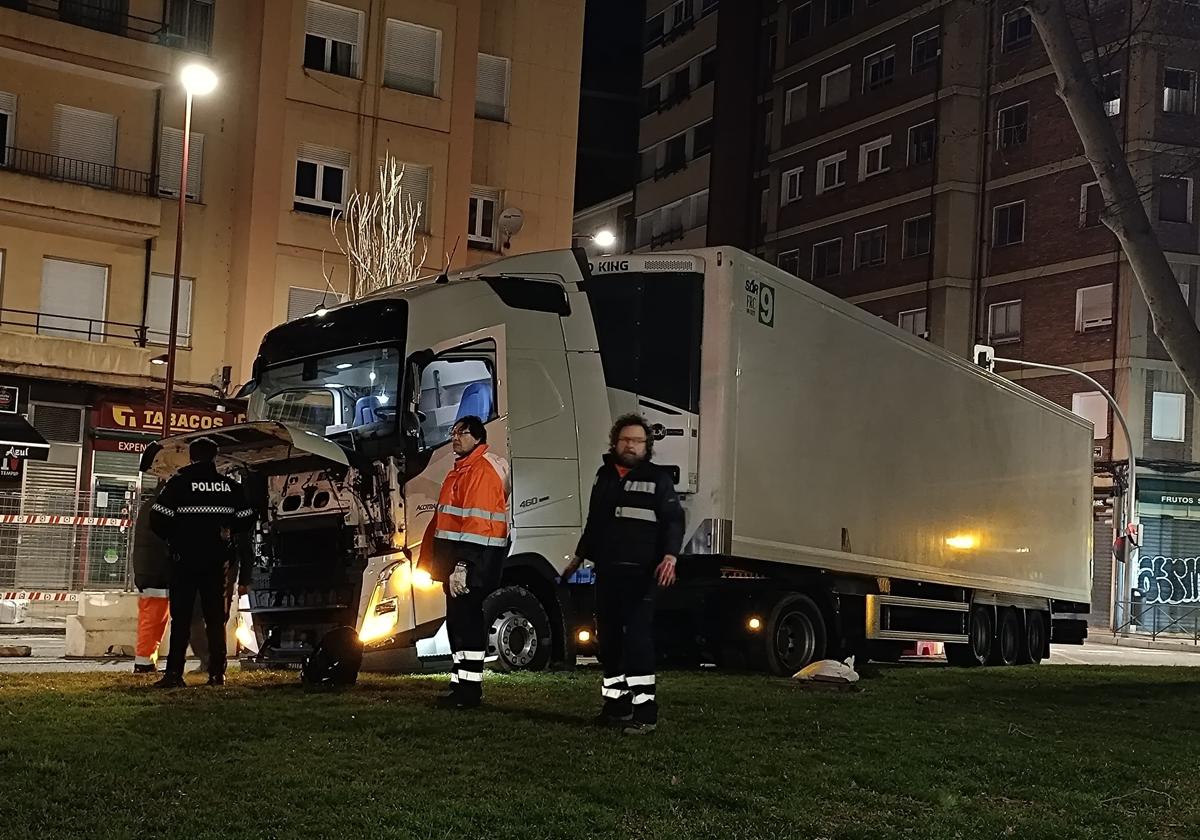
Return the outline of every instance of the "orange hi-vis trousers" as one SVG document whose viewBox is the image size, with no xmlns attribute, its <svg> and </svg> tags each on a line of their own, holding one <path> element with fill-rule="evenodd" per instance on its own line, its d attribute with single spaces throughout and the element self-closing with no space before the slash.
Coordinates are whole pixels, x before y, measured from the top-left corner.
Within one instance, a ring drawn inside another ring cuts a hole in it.
<svg viewBox="0 0 1200 840">
<path fill-rule="evenodd" d="M 135 648 L 135 665 L 151 665 L 155 663 L 158 650 L 167 628 L 169 619 L 169 593 L 167 589 L 146 588 L 139 592 L 137 637 Z"/>
</svg>

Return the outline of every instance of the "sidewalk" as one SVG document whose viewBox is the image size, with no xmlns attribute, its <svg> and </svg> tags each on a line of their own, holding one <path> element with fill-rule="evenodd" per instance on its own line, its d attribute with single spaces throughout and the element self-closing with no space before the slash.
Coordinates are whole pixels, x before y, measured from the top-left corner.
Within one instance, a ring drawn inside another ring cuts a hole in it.
<svg viewBox="0 0 1200 840">
<path fill-rule="evenodd" d="M 1200 653 L 1200 644 L 1188 637 L 1160 635 L 1156 640 L 1147 635 L 1132 635 L 1127 636 L 1115 635 L 1110 630 L 1104 629 L 1090 628 L 1086 644 L 1090 646 L 1124 647 L 1137 649 Z"/>
</svg>

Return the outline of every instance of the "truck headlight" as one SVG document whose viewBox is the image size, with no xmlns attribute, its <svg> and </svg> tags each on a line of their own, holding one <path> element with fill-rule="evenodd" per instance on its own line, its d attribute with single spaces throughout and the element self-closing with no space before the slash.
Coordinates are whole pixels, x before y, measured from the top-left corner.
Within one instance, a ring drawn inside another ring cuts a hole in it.
<svg viewBox="0 0 1200 840">
<path fill-rule="evenodd" d="M 371 605 L 364 619 L 362 627 L 359 632 L 359 640 L 365 644 L 373 642 L 390 637 L 394 633 L 398 620 L 398 605 L 394 598 L 378 600 L 373 596 Z"/>
</svg>

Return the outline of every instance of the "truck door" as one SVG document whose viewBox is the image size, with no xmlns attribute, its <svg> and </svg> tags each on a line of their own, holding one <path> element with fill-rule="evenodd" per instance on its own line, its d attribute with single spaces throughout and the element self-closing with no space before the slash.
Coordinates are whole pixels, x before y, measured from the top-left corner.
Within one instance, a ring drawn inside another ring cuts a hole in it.
<svg viewBox="0 0 1200 840">
<path fill-rule="evenodd" d="M 440 489 L 455 460 L 450 444 L 450 431 L 457 420 L 474 414 L 483 420 L 488 433 L 489 449 L 508 458 L 507 402 L 503 330 L 496 328 L 451 340 L 431 349 L 433 356 L 418 372 L 418 389 L 413 395 L 420 423 L 420 438 L 416 449 L 430 460 L 424 470 L 406 484 L 406 543 L 412 549 L 421 541 L 435 509 Z M 440 587 L 414 586 L 412 590 L 416 626 L 445 618 L 445 595 Z"/>
</svg>

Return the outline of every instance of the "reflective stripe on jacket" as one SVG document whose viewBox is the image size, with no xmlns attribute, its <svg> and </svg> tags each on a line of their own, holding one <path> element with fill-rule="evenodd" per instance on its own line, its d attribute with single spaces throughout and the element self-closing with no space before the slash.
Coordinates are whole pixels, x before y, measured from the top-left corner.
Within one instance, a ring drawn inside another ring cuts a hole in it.
<svg viewBox="0 0 1200 840">
<path fill-rule="evenodd" d="M 456 461 L 442 486 L 434 519 L 434 536 L 438 539 L 480 547 L 502 547 L 507 545 L 509 537 L 509 511 L 510 477 L 509 466 L 503 458 L 488 451 L 487 444 L 479 446 L 468 455 Z"/>
</svg>

